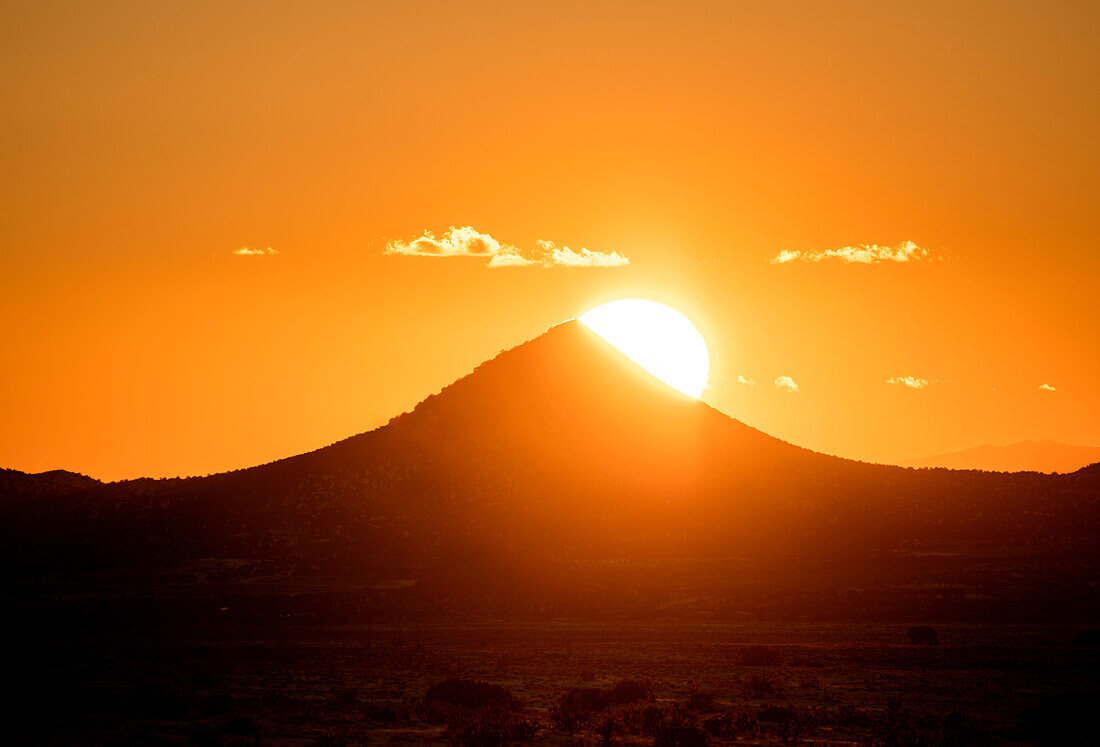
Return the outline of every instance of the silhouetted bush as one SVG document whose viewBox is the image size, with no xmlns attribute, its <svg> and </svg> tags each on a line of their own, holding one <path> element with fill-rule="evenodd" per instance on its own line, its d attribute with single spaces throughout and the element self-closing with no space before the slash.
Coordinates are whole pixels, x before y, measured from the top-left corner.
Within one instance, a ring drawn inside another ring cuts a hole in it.
<svg viewBox="0 0 1100 747">
<path fill-rule="evenodd" d="M 746 646 L 739 649 L 737 659 L 741 664 L 749 666 L 776 666 L 780 663 L 781 658 L 779 649 L 773 647 L 757 646 Z"/>
<path fill-rule="evenodd" d="M 188 744 L 194 747 L 218 747 L 223 744 L 222 736 L 213 728 L 207 725 L 201 725 L 192 730 L 188 738 Z"/>
<path fill-rule="evenodd" d="M 203 711 L 206 715 L 213 716 L 223 716 L 228 714 L 232 706 L 232 699 L 227 693 L 212 693 L 206 699 L 203 707 Z"/>
<path fill-rule="evenodd" d="M 907 634 L 911 643 L 917 645 L 938 645 L 938 635 L 934 628 L 926 626 L 913 626 L 908 629 Z"/>
<path fill-rule="evenodd" d="M 368 702 L 364 709 L 364 714 L 367 719 L 378 722 L 393 723 L 403 720 L 407 720 L 410 715 L 405 708 L 389 703 L 384 703 Z"/>
<path fill-rule="evenodd" d="M 190 710 L 191 706 L 187 699 L 181 694 L 167 690 L 162 683 L 155 682 L 139 682 L 134 684 L 129 700 L 129 707 L 135 712 L 166 720 L 177 720 L 181 718 Z"/>
<path fill-rule="evenodd" d="M 726 741 L 757 731 L 758 724 L 755 714 L 746 708 L 740 708 L 735 710 L 727 711 L 707 718 L 703 723 L 704 729 L 712 736 Z"/>
<path fill-rule="evenodd" d="M 772 705 L 768 705 L 761 708 L 757 715 L 758 722 L 769 722 L 773 723 L 786 721 L 791 719 L 792 713 L 790 709 L 779 706 Z"/>
<path fill-rule="evenodd" d="M 585 712 L 598 712 L 604 710 L 611 702 L 608 692 L 596 687 L 570 688 L 561 698 L 562 703 L 573 709 Z"/>
<path fill-rule="evenodd" d="M 594 732 L 600 737 L 601 743 L 607 745 L 613 743 L 616 735 L 624 731 L 622 720 L 617 714 L 604 714 L 594 728 Z"/>
<path fill-rule="evenodd" d="M 558 702 L 551 712 L 551 720 L 557 730 L 572 731 L 588 720 L 591 714 L 602 712 L 612 706 L 629 705 L 651 699 L 653 695 L 653 684 L 646 680 L 623 680 L 606 689 L 594 687 L 577 687 L 569 689 L 560 697 Z"/>
<path fill-rule="evenodd" d="M 613 685 L 609 694 L 609 703 L 619 705 L 629 704 L 644 700 L 650 700 L 653 696 L 653 683 L 647 680 L 622 680 Z"/>
<path fill-rule="evenodd" d="M 1100 629 L 1089 629 L 1076 636 L 1071 645 L 1074 647 L 1086 647 L 1093 648 L 1100 647 Z"/>
<path fill-rule="evenodd" d="M 609 698 L 607 692 L 595 687 L 570 688 L 560 697 L 558 702 L 551 711 L 551 721 L 555 729 L 571 732 L 587 721 L 590 714 L 602 711 L 609 705 Z"/>
<path fill-rule="evenodd" d="M 715 711 L 715 693 L 707 691 L 694 691 L 690 693 L 686 703 L 692 709 L 700 713 L 711 713 Z"/>
<path fill-rule="evenodd" d="M 773 705 L 766 705 L 757 713 L 757 721 L 774 726 L 773 730 L 784 744 L 797 741 L 818 724 L 818 720 L 812 711 Z"/>
<path fill-rule="evenodd" d="M 466 708 L 499 707 L 514 709 L 519 707 L 518 702 L 506 688 L 481 681 L 456 678 L 451 678 L 430 686 L 424 698 L 425 703 L 442 703 Z"/>
<path fill-rule="evenodd" d="M 1100 693 L 1096 692 L 1070 691 L 1042 697 L 1037 706 L 1026 714 L 1029 737 L 1036 743 L 1054 745 L 1090 745 L 1096 743 L 1096 715 L 1100 708 Z"/>
<path fill-rule="evenodd" d="M 748 688 L 753 697 L 760 698 L 774 693 L 777 689 L 776 683 L 773 678 L 763 674 L 754 673 L 749 676 L 747 683 Z"/>
<path fill-rule="evenodd" d="M 651 702 L 641 704 L 635 704 L 622 709 L 620 713 L 620 718 L 625 730 L 631 733 L 652 734 L 660 722 L 663 712 L 662 708 Z"/>
<path fill-rule="evenodd" d="M 679 704 L 675 704 L 669 708 L 665 709 L 653 733 L 654 745 L 658 747 L 695 747 L 708 744 L 708 733 L 698 726 L 693 715 L 683 706 Z"/>
<path fill-rule="evenodd" d="M 253 736 L 258 733 L 258 729 L 252 718 L 246 717 L 238 717 L 226 721 L 222 726 L 221 731 L 223 734 L 235 736 Z"/>
<path fill-rule="evenodd" d="M 359 692 L 354 688 L 339 688 L 331 694 L 330 699 L 331 703 L 336 706 L 345 707 L 357 705 L 359 701 Z"/>
<path fill-rule="evenodd" d="M 448 719 L 448 726 L 452 737 L 456 743 L 464 745 L 502 745 L 514 741 L 524 741 L 532 739 L 537 732 L 537 724 L 532 720 L 521 716 L 508 708 L 497 706 L 452 711 Z"/>
<path fill-rule="evenodd" d="M 849 728 L 855 726 L 865 726 L 868 722 L 868 718 L 865 712 L 851 704 L 844 704 L 826 712 L 826 716 L 825 723 L 834 727 Z"/>
</svg>

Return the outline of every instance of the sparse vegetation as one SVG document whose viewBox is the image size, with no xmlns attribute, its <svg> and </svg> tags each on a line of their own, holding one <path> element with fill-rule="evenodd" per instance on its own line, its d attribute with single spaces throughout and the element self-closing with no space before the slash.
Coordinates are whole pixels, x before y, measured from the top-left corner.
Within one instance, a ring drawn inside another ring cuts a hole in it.
<svg viewBox="0 0 1100 747">
<path fill-rule="evenodd" d="M 908 629 L 907 634 L 910 643 L 917 645 L 938 645 L 939 641 L 938 633 L 934 628 L 927 626 L 913 626 Z"/>
<path fill-rule="evenodd" d="M 451 678 L 432 685 L 428 690 L 424 698 L 425 704 L 442 703 L 454 706 L 473 709 L 487 707 L 514 709 L 518 708 L 519 704 L 508 690 L 501 686 L 477 680 Z"/>
<path fill-rule="evenodd" d="M 1077 734 L 1090 735 L 1097 703 L 1093 652 L 1066 646 L 1065 628 L 999 632 L 969 627 L 946 633 L 953 640 L 979 640 L 975 647 L 952 645 L 949 669 L 942 657 L 898 643 L 898 626 L 863 627 L 769 628 L 765 635 L 740 624 L 735 630 L 762 637 L 801 636 L 796 645 L 760 645 L 785 651 L 788 667 L 731 664 L 722 649 L 723 626 L 656 623 L 647 628 L 624 627 L 622 643 L 608 643 L 615 625 L 566 627 L 569 646 L 548 646 L 545 641 L 562 637 L 560 626 L 543 636 L 535 625 L 497 626 L 489 643 L 481 625 L 464 632 L 433 628 L 381 634 L 343 628 L 310 628 L 308 638 L 281 635 L 277 642 L 195 647 L 177 642 L 165 649 L 160 666 L 132 671 L 132 647 L 101 641 L 128 679 L 113 672 L 66 688 L 26 687 L 49 705 L 4 710 L 7 723 L 22 723 L 22 743 L 54 743 L 57 729 L 134 743 L 246 744 L 284 734 L 302 744 L 351 744 L 378 740 L 493 745 L 531 740 L 595 744 L 812 743 L 821 740 L 886 747 L 981 744 L 983 739 L 1033 744 L 1073 744 Z M 78 656 L 41 667 L 52 679 L 81 673 Z M 907 683 L 916 679 L 937 690 L 935 702 L 924 701 Z M 805 640 L 819 635 L 851 642 L 817 646 Z M 577 673 L 572 687 L 556 679 L 565 668 Z M 99 724 L 121 723 L 107 738 Z M 463 678 L 431 676 L 458 671 L 470 673 Z M 1004 658 L 1011 654 L 1028 664 L 1016 667 Z M 1060 634 L 1063 646 L 1043 645 Z"/>
<path fill-rule="evenodd" d="M 1081 648 L 1100 648 L 1100 628 L 1089 629 L 1084 631 L 1073 639 L 1071 646 Z"/>
<path fill-rule="evenodd" d="M 749 675 L 746 683 L 748 690 L 752 697 L 757 699 L 774 694 L 778 689 L 778 684 L 775 678 L 767 674 L 754 672 Z"/>
<path fill-rule="evenodd" d="M 537 732 L 537 723 L 532 719 L 521 715 L 507 708 L 490 706 L 473 709 L 452 710 L 447 720 L 448 729 L 455 742 L 462 745 L 503 745 L 509 742 L 531 740 Z"/>
<path fill-rule="evenodd" d="M 737 650 L 737 661 L 742 664 L 748 666 L 778 666 L 781 662 L 781 658 L 779 650 L 775 647 L 757 646 L 744 646 Z"/>
</svg>

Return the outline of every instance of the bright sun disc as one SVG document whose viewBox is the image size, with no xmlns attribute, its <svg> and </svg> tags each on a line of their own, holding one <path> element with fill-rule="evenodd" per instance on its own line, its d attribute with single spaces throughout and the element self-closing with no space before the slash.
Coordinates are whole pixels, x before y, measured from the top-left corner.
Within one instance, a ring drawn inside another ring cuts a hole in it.
<svg viewBox="0 0 1100 747">
<path fill-rule="evenodd" d="M 594 308 L 579 317 L 579 321 L 619 350 L 658 379 L 689 396 L 697 399 L 707 386 L 709 374 L 709 357 L 703 337 L 688 318 L 674 309 L 656 302 L 640 299 L 625 299 L 607 303 Z"/>
</svg>

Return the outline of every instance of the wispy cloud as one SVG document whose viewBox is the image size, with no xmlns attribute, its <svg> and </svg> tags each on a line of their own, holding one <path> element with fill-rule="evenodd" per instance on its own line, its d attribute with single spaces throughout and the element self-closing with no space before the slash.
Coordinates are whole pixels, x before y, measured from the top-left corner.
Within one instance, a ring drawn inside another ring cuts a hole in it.
<svg viewBox="0 0 1100 747">
<path fill-rule="evenodd" d="M 428 231 L 421 236 L 410 241 L 393 240 L 386 245 L 385 254 L 430 257 L 451 257 L 462 256 L 488 258 L 487 266 L 491 268 L 534 266 L 591 267 L 615 267 L 629 264 L 629 258 L 617 251 L 601 252 L 585 249 L 574 250 L 565 246 L 559 247 L 553 241 L 537 240 L 535 249 L 525 251 L 513 245 L 500 242 L 488 234 L 468 227 L 452 227 L 442 236 L 438 238 Z"/>
<path fill-rule="evenodd" d="M 751 388 L 755 388 L 756 384 L 755 380 L 748 379 L 742 375 L 737 375 L 737 383 L 749 386 Z"/>
<path fill-rule="evenodd" d="M 779 376 L 773 382 L 776 388 L 786 392 L 795 393 L 800 392 L 800 387 L 790 376 Z"/>
<path fill-rule="evenodd" d="M 257 256 L 276 255 L 280 253 L 278 251 L 269 246 L 265 248 L 251 248 L 247 246 L 243 246 L 231 252 L 234 256 Z"/>
<path fill-rule="evenodd" d="M 905 263 L 936 259 L 930 252 L 911 241 L 906 241 L 895 247 L 872 244 L 864 244 L 856 246 L 847 246 L 837 249 L 813 250 L 782 250 L 771 260 L 771 264 L 785 264 L 797 261 L 812 262 L 816 263 L 825 260 L 836 260 L 846 263 L 873 264 L 886 262 Z"/>
<path fill-rule="evenodd" d="M 1055 387 L 1045 383 L 1042 383 L 1038 388 L 1039 390 L 1049 392 L 1053 392 L 1057 391 Z"/>
<path fill-rule="evenodd" d="M 567 247 L 559 247 L 552 241 L 539 240 L 536 243 L 544 257 L 549 257 L 549 264 L 574 267 L 611 267 L 629 264 L 629 259 L 624 255 L 615 251 L 603 253 L 589 250 L 585 248 L 575 251 Z"/>
<path fill-rule="evenodd" d="M 902 385 L 909 388 L 916 389 L 924 389 L 930 385 L 931 381 L 924 378 L 909 376 L 897 376 L 886 379 L 886 383 L 897 385 Z"/>
</svg>

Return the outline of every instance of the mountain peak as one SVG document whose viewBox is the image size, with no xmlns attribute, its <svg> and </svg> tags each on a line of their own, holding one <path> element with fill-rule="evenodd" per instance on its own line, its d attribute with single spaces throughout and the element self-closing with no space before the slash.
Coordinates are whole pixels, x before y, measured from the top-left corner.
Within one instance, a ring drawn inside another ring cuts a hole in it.
<svg viewBox="0 0 1100 747">
<path fill-rule="evenodd" d="M 504 351 L 377 430 L 347 439 L 306 457 L 347 459 L 396 441 L 439 457 L 450 454 L 468 470 L 515 470 L 561 476 L 593 462 L 629 483 L 683 485 L 708 470 L 722 470 L 739 463 L 747 470 L 785 458 L 800 459 L 813 453 L 770 437 L 661 382 L 575 319 L 553 326 L 536 338 Z"/>
</svg>

